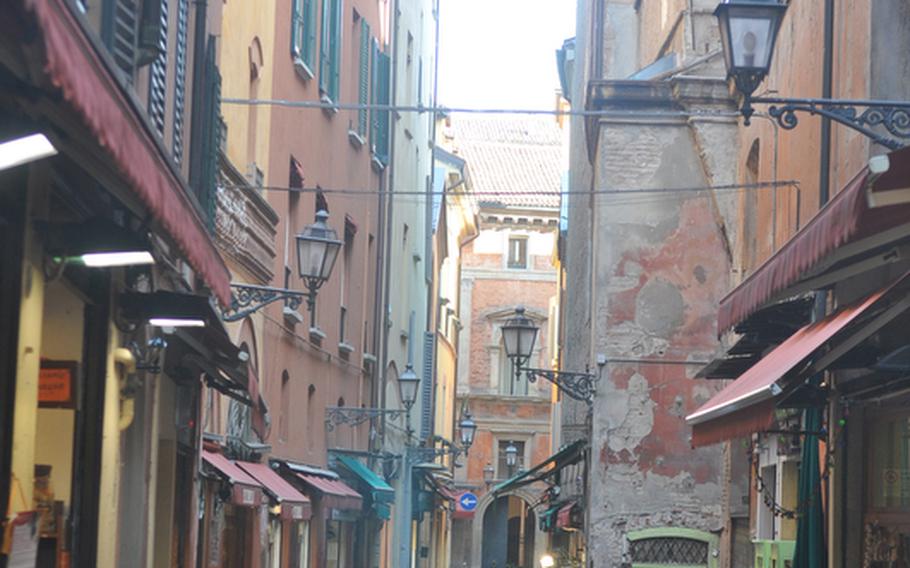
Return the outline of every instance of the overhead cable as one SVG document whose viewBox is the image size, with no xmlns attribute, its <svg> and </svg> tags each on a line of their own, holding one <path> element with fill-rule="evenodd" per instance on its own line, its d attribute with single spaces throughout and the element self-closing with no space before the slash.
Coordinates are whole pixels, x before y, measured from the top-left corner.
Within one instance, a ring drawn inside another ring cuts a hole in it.
<svg viewBox="0 0 910 568">
<path fill-rule="evenodd" d="M 363 110 L 392 111 L 400 113 L 437 114 L 443 115 L 452 114 L 528 115 L 603 117 L 640 117 L 644 116 L 663 117 L 690 117 L 695 116 L 739 118 L 742 114 L 738 111 L 692 110 L 685 111 L 648 109 L 630 110 L 547 109 L 509 108 L 483 108 L 385 104 L 371 103 L 343 103 L 316 101 L 306 101 L 283 99 L 250 99 L 229 97 L 221 100 L 222 104 L 257 106 L 273 106 L 306 109 L 318 109 L 331 111 L 346 110 Z"/>
</svg>

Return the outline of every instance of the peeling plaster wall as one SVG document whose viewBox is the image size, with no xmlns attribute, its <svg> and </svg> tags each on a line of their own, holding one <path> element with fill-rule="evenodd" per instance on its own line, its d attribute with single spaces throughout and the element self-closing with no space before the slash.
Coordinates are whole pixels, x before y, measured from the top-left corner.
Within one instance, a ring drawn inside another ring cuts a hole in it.
<svg viewBox="0 0 910 568">
<path fill-rule="evenodd" d="M 587 318 L 570 299 L 567 327 L 567 350 L 590 337 L 593 354 L 602 353 L 612 360 L 602 371 L 592 418 L 589 492 L 588 557 L 595 567 L 619 567 L 626 558 L 626 532 L 648 527 L 685 527 L 720 533 L 724 526 L 724 476 L 722 447 L 691 450 L 685 416 L 707 400 L 720 385 L 694 379 L 699 365 L 682 365 L 678 361 L 704 361 L 718 349 L 715 327 L 717 303 L 729 286 L 731 261 L 722 226 L 733 218 L 710 191 L 637 195 L 595 194 L 590 227 L 570 225 L 569 243 L 587 241 L 583 247 L 594 254 L 593 278 L 588 295 L 584 290 L 585 282 L 569 282 L 575 298 L 589 297 Z M 656 86 L 648 97 L 631 108 L 624 101 L 623 85 L 615 86 L 616 103 L 607 102 L 608 109 L 643 109 L 641 116 L 600 120 L 594 171 L 594 189 L 695 187 L 728 182 L 734 169 L 736 123 L 719 121 L 708 124 L 647 111 L 730 104 L 720 81 L 674 79 L 672 87 Z M 618 360 L 668 360 L 667 364 L 645 364 Z M 698 93 L 698 105 L 679 97 L 694 91 Z M 567 366 L 580 364 L 577 352 L 575 361 L 567 359 Z"/>
</svg>

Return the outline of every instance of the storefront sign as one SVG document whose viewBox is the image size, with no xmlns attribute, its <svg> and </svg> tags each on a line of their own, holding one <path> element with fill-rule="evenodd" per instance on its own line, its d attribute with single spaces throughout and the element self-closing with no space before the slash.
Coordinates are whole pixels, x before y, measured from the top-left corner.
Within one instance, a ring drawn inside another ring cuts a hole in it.
<svg viewBox="0 0 910 568">
<path fill-rule="evenodd" d="M 261 500 L 261 490 L 253 487 L 237 484 L 233 486 L 232 499 L 232 503 L 236 505 L 254 507 L 259 505 Z"/>
<path fill-rule="evenodd" d="M 38 397 L 40 407 L 72 408 L 74 404 L 74 378 L 78 363 L 71 361 L 45 361 L 41 362 L 39 377 L 39 392 Z"/>
</svg>

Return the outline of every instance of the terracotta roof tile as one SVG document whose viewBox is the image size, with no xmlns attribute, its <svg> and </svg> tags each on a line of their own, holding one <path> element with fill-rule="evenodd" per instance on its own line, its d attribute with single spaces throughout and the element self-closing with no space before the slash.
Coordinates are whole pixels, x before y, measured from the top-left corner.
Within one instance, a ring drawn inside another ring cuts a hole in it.
<svg viewBox="0 0 910 568">
<path fill-rule="evenodd" d="M 452 125 L 454 135 L 453 144 L 454 153 L 466 160 L 473 188 L 480 204 L 555 209 L 559 207 L 563 168 L 562 132 L 551 117 L 486 117 L 469 116 L 453 118 Z"/>
</svg>

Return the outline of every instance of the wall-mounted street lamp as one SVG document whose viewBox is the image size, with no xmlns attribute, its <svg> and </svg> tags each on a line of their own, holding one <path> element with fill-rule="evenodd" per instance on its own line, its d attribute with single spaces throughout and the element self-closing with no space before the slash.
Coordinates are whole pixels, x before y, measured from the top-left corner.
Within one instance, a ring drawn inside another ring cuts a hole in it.
<svg viewBox="0 0 910 568">
<path fill-rule="evenodd" d="M 327 211 L 321 210 L 316 213 L 315 222 L 304 229 L 296 238 L 299 275 L 307 288 L 306 292 L 262 286 L 232 283 L 233 294 L 231 306 L 223 312 L 223 319 L 228 322 L 237 321 L 276 301 L 284 300 L 290 309 L 295 310 L 306 300 L 311 320 L 311 326 L 315 324 L 315 303 L 318 290 L 329 278 L 343 242 L 339 239 L 336 231 L 327 225 L 329 215 Z"/>
<path fill-rule="evenodd" d="M 794 129 L 798 123 L 797 111 L 825 117 L 860 132 L 882 146 L 895 150 L 907 145 L 900 140 L 910 140 L 910 102 L 896 101 L 780 98 L 770 97 L 752 97 L 753 93 L 768 74 L 777 37 L 787 5 L 778 0 L 724 0 L 714 11 L 718 20 L 728 76 L 743 96 L 741 112 L 747 127 L 754 112 L 753 104 L 769 104 L 768 114 L 784 129 Z M 881 126 L 891 135 L 883 135 L 871 129 Z"/>
<path fill-rule="evenodd" d="M 514 444 L 511 440 L 504 451 L 506 459 L 506 464 L 508 468 L 510 477 L 517 463 L 518 448 Z"/>
<path fill-rule="evenodd" d="M 539 378 L 543 378 L 556 385 L 559 390 L 574 399 L 586 402 L 591 409 L 595 389 L 595 376 L 587 372 L 556 371 L 547 369 L 530 368 L 525 366 L 531 357 L 539 330 L 532 320 L 525 315 L 525 309 L 520 306 L 515 309 L 515 315 L 507 321 L 502 327 L 503 340 L 507 356 L 514 362 L 518 377 L 523 371 L 530 382 L 535 382 Z"/>
<path fill-rule="evenodd" d="M 488 463 L 483 469 L 483 480 L 488 486 L 493 480 L 495 472 L 495 469 L 492 464 Z"/>
</svg>

